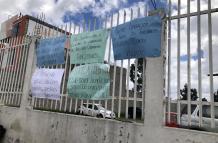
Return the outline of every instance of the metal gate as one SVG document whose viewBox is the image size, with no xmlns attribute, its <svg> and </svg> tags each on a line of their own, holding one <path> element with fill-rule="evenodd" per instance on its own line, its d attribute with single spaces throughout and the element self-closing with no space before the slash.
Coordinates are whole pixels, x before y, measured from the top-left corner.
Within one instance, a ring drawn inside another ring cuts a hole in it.
<svg viewBox="0 0 218 143">
<path fill-rule="evenodd" d="M 1 104 L 7 105 L 10 106 L 14 106 L 19 107 L 20 105 L 23 92 L 24 78 L 26 70 L 26 65 L 27 61 L 30 38 L 28 37 L 15 37 L 17 38 L 12 38 L 0 41 L 0 100 Z"/>
<path fill-rule="evenodd" d="M 217 50 L 217 38 L 218 32 L 216 27 L 218 19 L 218 5 L 217 1 L 210 0 L 206 1 L 199 0 L 193 1 L 189 0 L 185 1 L 179 0 L 173 1 L 169 0 L 168 34 L 167 67 L 167 119 L 168 123 L 172 122 L 172 112 L 175 112 L 177 116 L 177 123 L 180 127 L 184 123 L 181 123 L 183 117 L 182 115 L 184 111 L 186 112 L 187 126 L 194 126 L 205 127 L 205 122 L 209 122 L 211 128 L 217 127 L 217 106 L 216 93 L 218 84 L 214 74 L 217 70 L 216 65 L 217 58 L 216 54 Z M 198 113 L 194 114 L 194 109 Z M 187 109 L 183 107 L 187 105 Z"/>
</svg>

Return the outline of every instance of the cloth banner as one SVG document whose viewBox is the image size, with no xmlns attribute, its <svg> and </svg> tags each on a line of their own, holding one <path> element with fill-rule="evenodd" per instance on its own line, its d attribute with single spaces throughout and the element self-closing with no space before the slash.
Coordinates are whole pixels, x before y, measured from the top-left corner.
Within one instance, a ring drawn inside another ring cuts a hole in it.
<svg viewBox="0 0 218 143">
<path fill-rule="evenodd" d="M 151 57 L 159 57 L 161 53 L 161 29 L 162 25 L 161 22 L 161 18 L 158 16 L 148 16 L 148 17 L 136 19 L 118 26 L 112 29 L 112 38 L 114 55 L 114 59 L 117 60 L 136 58 Z"/>
<path fill-rule="evenodd" d="M 41 69 L 36 69 L 33 75 L 31 82 L 31 92 L 33 97 L 41 98 L 45 98 L 59 100 L 60 98 L 60 91 L 62 78 L 64 71 L 64 69 L 49 69 L 43 68 Z"/>
<path fill-rule="evenodd" d="M 104 61 L 105 52 L 107 39 L 108 37 L 108 30 L 104 29 L 102 30 L 98 30 L 91 32 L 86 32 L 76 35 L 72 35 L 71 38 L 71 64 L 78 64 L 97 63 L 103 63 Z"/>
<path fill-rule="evenodd" d="M 38 46 L 36 51 L 37 55 L 37 66 L 44 66 L 49 65 L 64 64 L 64 51 L 66 39 L 67 38 L 65 34 L 64 36 L 52 38 L 44 39 L 39 40 Z"/>
<path fill-rule="evenodd" d="M 103 64 L 90 64 L 86 65 L 76 66 L 70 74 L 67 87 L 68 91 L 68 95 L 77 98 L 84 99 L 101 100 L 108 99 L 109 97 L 110 80 L 109 69 L 109 65 Z"/>
</svg>

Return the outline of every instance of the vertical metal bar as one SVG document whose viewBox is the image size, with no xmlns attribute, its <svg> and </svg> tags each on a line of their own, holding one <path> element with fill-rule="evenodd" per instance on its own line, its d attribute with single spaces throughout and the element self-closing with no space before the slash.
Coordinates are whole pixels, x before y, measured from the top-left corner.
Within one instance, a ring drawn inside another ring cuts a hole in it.
<svg viewBox="0 0 218 143">
<path fill-rule="evenodd" d="M 19 41 L 22 41 L 22 37 L 20 36 L 21 37 L 16 37 L 17 41 L 16 40 L 15 46 L 16 44 L 19 51 L 18 55 L 19 57 L 17 62 L 16 75 L 15 73 L 16 77 L 15 75 L 14 87 L 14 91 L 16 95 L 15 100 L 14 102 L 16 102 L 13 104 L 18 105 L 18 101 L 20 94 L 18 90 L 18 84 L 19 80 L 18 80 L 21 63 L 22 60 L 21 60 L 23 56 L 22 57 L 23 53 L 22 45 L 20 45 L 21 42 Z"/>
<path fill-rule="evenodd" d="M 136 110 L 137 104 L 138 90 L 138 75 L 137 77 L 138 73 L 138 59 L 135 59 L 135 70 L 134 85 L 134 97 L 133 112 L 133 118 L 135 121 L 136 117 Z M 137 17 L 140 17 L 140 8 L 138 8 Z"/>
<path fill-rule="evenodd" d="M 62 93 L 59 101 L 59 109 L 57 110 L 61 111 L 62 110 L 63 98 L 64 95 Z M 62 30 L 64 26 L 62 24 L 59 28 L 60 31 L 58 31 L 57 36 L 58 37 L 62 35 L 63 33 L 62 34 L 63 30 Z M 63 69 L 63 65 L 58 65 L 58 69 L 59 68 Z"/>
<path fill-rule="evenodd" d="M 109 44 L 109 53 L 108 60 L 108 64 L 111 65 L 110 59 L 111 60 L 110 58 L 111 52 L 111 47 L 112 49 L 111 44 L 111 32 L 110 30 Z M 107 98 L 105 101 L 105 110 L 104 114 L 105 112 L 104 119 L 106 115 L 106 111 L 108 107 L 107 108 L 108 102 Z M 113 13 L 112 13 L 110 27 L 109 25 L 110 29 L 113 25 Z M 103 28 L 107 29 L 107 17 L 108 19 L 107 15 L 105 19 L 105 24 Z"/>
<path fill-rule="evenodd" d="M 113 87 L 112 92 L 113 90 L 112 97 L 112 113 L 114 110 L 114 100 L 116 89 L 115 90 L 116 78 L 116 64 L 117 64 L 115 59 L 114 64 L 114 70 L 113 74 L 114 72 L 113 77 Z M 119 10 L 118 12 L 117 15 L 118 13 L 117 18 L 117 25 L 119 25 Z"/>
<path fill-rule="evenodd" d="M 40 101 L 42 101 L 42 109 L 43 109 L 45 105 L 45 101 L 46 99 L 45 98 L 41 98 Z M 42 34 L 41 39 L 45 39 L 46 38 L 43 33 L 43 28 L 42 30 Z M 48 67 L 44 65 L 43 67 L 42 65 L 42 68 L 46 68 Z"/>
<path fill-rule="evenodd" d="M 72 24 L 70 21 L 69 32 L 68 39 L 70 43 L 71 41 L 70 42 L 71 39 L 71 34 L 72 28 Z M 72 110 L 72 98 L 69 98 L 70 100 L 70 106 L 69 111 L 71 114 Z M 69 67 L 68 74 L 68 78 L 67 81 L 69 79 L 69 75 L 71 71 L 71 64 L 69 61 Z M 68 55 L 70 59 L 70 51 L 71 47 L 67 47 L 68 53 L 67 57 Z M 68 90 L 67 93 L 66 93 L 68 97 L 69 97 L 68 94 Z M 75 25 L 74 26 L 75 28 Z M 67 64 L 67 66 L 68 66 L 68 65 Z"/>
<path fill-rule="evenodd" d="M 96 18 L 94 18 L 93 30 L 95 31 L 97 27 L 96 26 Z M 94 111 L 95 100 L 92 100 L 92 111 L 93 111 Z M 89 23 L 89 31 L 91 31 L 90 27 L 91 23 L 91 19 Z M 92 113 L 92 117 L 94 113 L 92 112 Z"/>
<path fill-rule="evenodd" d="M 84 18 L 83 31 L 84 32 L 86 32 L 86 22 Z M 91 31 L 90 30 L 90 21 L 92 20 L 88 20 L 88 25 L 87 32 Z M 89 103 L 89 99 L 87 99 L 86 102 L 86 107 L 88 108 Z"/>
<path fill-rule="evenodd" d="M 126 101 L 126 105 L 125 118 L 128 119 L 128 114 L 129 100 L 129 81 L 130 67 L 130 59 L 128 59 L 128 64 L 126 77 L 127 85 L 126 84 L 127 88 L 126 86 L 127 93 L 126 97 L 127 95 Z"/>
<path fill-rule="evenodd" d="M 75 114 L 77 111 L 78 101 L 77 97 L 75 100 L 75 105 L 74 110 Z M 76 25 L 74 25 L 74 29 L 73 34 L 76 34 Z M 72 68 L 72 64 L 70 62 L 70 72 Z M 72 103 L 72 99 L 71 97 L 71 101 Z M 71 49 L 71 48 L 70 47 L 70 49 Z M 71 55 L 70 54 L 70 56 L 71 56 Z"/>
<path fill-rule="evenodd" d="M 123 75 L 123 60 L 121 60 L 121 65 L 120 72 L 120 76 L 119 89 L 119 93 L 118 106 L 118 118 L 120 118 L 121 110 L 121 100 L 122 90 L 122 86 L 123 82 L 122 84 L 123 77 L 122 79 Z"/>
<path fill-rule="evenodd" d="M 52 38 L 50 36 L 50 32 L 51 28 L 49 27 L 47 31 L 48 31 L 45 35 L 46 40 L 48 38 Z M 46 97 L 46 101 L 45 105 L 46 107 L 44 108 L 49 109 L 49 101 L 51 101 L 53 100 L 51 100 L 47 98 Z M 47 68 L 50 68 L 52 66 L 47 66 Z M 52 102 L 50 102 L 50 103 L 51 103 Z"/>
<path fill-rule="evenodd" d="M 188 88 L 188 96 L 187 94 L 188 100 L 187 100 L 188 102 L 188 125 L 191 126 L 191 58 L 190 43 L 190 0 L 187 0 L 187 54 L 188 58 L 187 65 L 187 80 L 188 86 L 187 84 Z"/>
<path fill-rule="evenodd" d="M 58 37 L 59 33 L 59 28 L 58 26 L 55 32 L 54 37 Z M 57 108 L 58 104 L 58 100 L 55 100 L 55 109 L 53 110 L 59 110 Z M 55 69 L 58 68 L 58 65 L 55 65 L 54 69 L 55 67 Z M 60 100 L 61 100 L 62 100 L 62 96 L 61 95 Z M 61 106 L 60 104 L 59 108 L 60 110 Z M 61 101 L 59 103 L 61 104 Z"/>
<path fill-rule="evenodd" d="M 144 101 L 145 97 L 145 93 L 146 83 L 145 85 L 146 81 L 146 74 L 145 76 L 146 72 L 145 74 L 146 64 L 146 58 L 144 58 L 143 61 L 143 79 L 142 83 L 143 81 L 142 86 L 142 112 L 141 119 L 144 119 L 144 109 L 145 111 L 144 106 L 145 108 L 144 104 L 145 102 Z M 145 11 L 144 12 L 144 16 L 148 16 L 148 11 L 147 4 L 146 4 L 144 9 Z M 165 112 L 165 107 L 164 110 Z"/>
<path fill-rule="evenodd" d="M 78 98 L 76 98 L 75 101 L 74 111 L 76 114 L 77 110 L 78 102 Z M 76 25 L 74 25 L 74 29 L 73 34 L 76 34 Z M 72 68 L 72 64 L 70 64 L 70 72 Z M 70 54 L 70 56 L 71 56 L 71 55 Z M 72 98 L 71 99 L 72 101 Z"/>
<path fill-rule="evenodd" d="M 208 0 L 208 40 L 209 44 L 208 42 L 209 46 L 208 44 L 209 48 L 209 66 L 210 82 L 210 92 L 211 108 L 211 128 L 215 128 L 215 120 L 214 105 L 214 97 L 213 93 L 214 89 L 213 80 L 213 54 L 212 39 L 212 25 L 211 10 L 211 0 Z"/>
<path fill-rule="evenodd" d="M 66 47 L 66 60 L 64 66 L 65 66 L 64 69 L 64 76 L 62 86 L 62 96 L 64 93 L 65 86 L 66 80 L 66 76 L 67 72 L 65 71 L 67 71 L 68 61 L 69 55 L 68 57 L 69 52 L 68 54 L 68 50 Z M 64 112 L 66 112 L 67 108 L 67 102 L 68 104 L 67 100 L 68 102 L 68 96 L 65 96 L 65 101 L 64 105 L 65 103 Z M 65 30 L 65 35 L 67 35 L 67 31 L 66 33 L 67 29 L 67 25 L 66 23 Z"/>
<path fill-rule="evenodd" d="M 66 61 L 65 68 L 66 66 L 65 74 L 67 74 L 68 62 L 69 57 L 70 59 L 70 48 L 71 47 L 66 47 Z M 70 36 L 72 23 L 70 21 L 69 29 L 68 33 L 69 31 L 69 35 L 67 36 L 67 40 L 69 40 L 71 35 Z M 66 96 L 65 109 L 65 113 L 67 109 L 67 103 L 68 95 L 66 90 Z M 72 98 L 70 98 L 70 105 L 69 112 L 71 112 L 72 106 Z M 69 78 L 70 69 L 68 72 L 68 76 Z M 69 62 L 69 70 L 71 66 L 71 65 Z M 68 82 L 66 81 L 64 80 L 64 82 Z M 68 44 L 66 45 L 68 46 Z"/>
<path fill-rule="evenodd" d="M 135 69 L 134 73 L 135 71 L 134 84 L 134 97 L 133 112 L 133 118 L 135 121 L 136 117 L 136 101 L 138 92 L 137 91 L 138 87 L 137 89 L 138 84 L 137 80 L 138 80 L 137 76 L 138 68 L 137 69 L 138 65 L 138 59 L 135 59 Z"/>
<path fill-rule="evenodd" d="M 28 58 L 27 60 L 29 48 L 28 46 L 27 39 L 29 37 L 25 36 L 24 35 L 22 42 L 24 45 L 23 46 L 25 54 L 24 53 L 25 57 L 24 55 L 23 60 L 21 66 L 21 74 L 19 82 L 20 81 L 21 81 L 20 92 L 23 92 L 24 79 L 25 77 L 26 65 Z M 21 102 L 22 96 L 20 96 L 19 101 L 19 105 Z"/>
<path fill-rule="evenodd" d="M 83 29 L 81 30 L 81 25 L 79 25 L 79 27 L 78 34 L 83 32 L 82 31 L 83 30 L 84 33 L 86 31 Z M 84 106 L 83 105 L 83 99 L 79 101 L 81 101 L 80 107 Z M 81 114 L 81 109 L 80 112 Z M 77 66 L 76 64 L 75 66 Z M 79 99 L 78 98 L 78 100 L 79 100 Z"/>
<path fill-rule="evenodd" d="M 51 37 L 54 38 L 55 36 L 55 29 L 53 28 L 51 33 Z M 53 105 L 54 101 L 57 101 L 55 100 L 51 100 L 51 103 L 50 108 L 53 109 Z M 54 65 L 52 65 L 52 70 L 54 67 Z"/>
<path fill-rule="evenodd" d="M 177 40 L 178 38 L 177 45 L 177 124 L 181 125 L 180 124 L 180 111 L 181 113 L 180 104 L 180 77 L 181 79 L 180 72 L 180 67 L 181 69 L 180 62 L 180 43 L 181 45 L 180 41 L 181 37 L 180 36 L 180 18 L 178 18 L 177 25 Z M 180 16 L 181 10 L 181 0 L 178 0 L 178 16 Z"/>
<path fill-rule="evenodd" d="M 168 98 L 168 117 L 167 119 L 169 124 L 171 119 L 170 118 L 171 102 L 171 18 L 170 20 L 171 16 L 171 0 L 169 0 L 169 9 L 168 18 L 169 16 L 168 21 L 168 79 L 167 84 L 168 82 L 167 86 Z"/>
<path fill-rule="evenodd" d="M 201 9 L 200 5 L 200 1 L 202 0 L 198 0 L 197 3 L 197 13 L 198 11 L 197 20 L 197 34 L 198 50 L 198 84 L 199 100 L 200 100 L 199 103 L 199 125 L 201 128 L 202 124 L 202 77 L 201 62 L 201 54 L 202 56 L 201 49 L 201 22 L 200 7 Z"/>
<path fill-rule="evenodd" d="M 123 87 L 122 89 L 123 85 L 123 60 L 121 60 L 120 76 L 120 80 L 119 85 L 120 83 L 119 90 L 119 94 L 118 109 L 118 118 L 120 118 L 121 110 L 121 105 L 122 107 L 121 102 L 122 104 L 121 99 L 122 91 Z M 123 23 L 127 22 L 126 21 L 126 12 L 124 9 L 124 11 L 123 15 L 124 13 L 123 18 L 124 16 Z"/>
</svg>

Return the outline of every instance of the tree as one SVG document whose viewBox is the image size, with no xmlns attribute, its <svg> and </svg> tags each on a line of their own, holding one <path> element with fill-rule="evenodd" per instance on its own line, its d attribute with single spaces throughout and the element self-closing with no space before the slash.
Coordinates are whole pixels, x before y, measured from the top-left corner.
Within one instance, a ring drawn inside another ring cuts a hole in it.
<svg viewBox="0 0 218 143">
<path fill-rule="evenodd" d="M 138 92 L 142 92 L 142 88 L 143 78 L 143 58 L 139 58 L 141 59 L 138 59 L 138 63 L 137 76 L 136 81 L 137 79 L 137 90 Z M 135 70 L 135 64 L 131 64 L 130 71 L 130 79 L 135 85 L 135 73 L 136 75 Z"/>
<path fill-rule="evenodd" d="M 185 84 L 183 89 L 180 90 L 180 93 L 182 97 L 181 96 L 181 100 L 187 100 L 188 98 L 188 86 L 189 85 Z M 191 90 L 191 101 L 196 101 L 198 98 L 197 93 L 197 89 L 193 88 Z"/>
<path fill-rule="evenodd" d="M 206 98 L 202 98 L 202 101 L 206 101 L 207 103 L 207 99 Z"/>
</svg>

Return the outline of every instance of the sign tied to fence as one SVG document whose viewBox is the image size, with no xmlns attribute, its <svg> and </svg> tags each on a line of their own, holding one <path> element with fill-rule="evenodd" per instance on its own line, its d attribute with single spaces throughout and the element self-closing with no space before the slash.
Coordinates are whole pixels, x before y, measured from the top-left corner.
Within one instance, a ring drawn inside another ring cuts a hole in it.
<svg viewBox="0 0 218 143">
<path fill-rule="evenodd" d="M 60 99 L 60 94 L 61 82 L 64 71 L 64 69 L 49 69 L 44 68 L 40 69 L 36 69 L 36 70 L 33 75 L 31 82 L 32 87 L 31 88 L 31 92 L 33 97 L 41 98 L 56 99 L 54 100 Z"/>
<path fill-rule="evenodd" d="M 112 38 L 114 55 L 114 59 L 117 60 L 136 58 L 151 57 L 156 57 L 160 56 L 161 50 L 161 18 L 158 16 L 148 16 L 148 17 L 137 19 L 134 20 L 123 24 L 116 27 L 112 29 Z"/>
<path fill-rule="evenodd" d="M 72 35 L 71 38 L 71 47 L 72 45 L 71 52 L 71 64 L 77 64 L 96 63 L 103 63 L 104 61 L 105 52 L 107 39 L 108 35 L 108 30 L 104 29 L 105 30 L 98 30 L 91 32 L 86 32 L 76 35 Z"/>
<path fill-rule="evenodd" d="M 37 66 L 53 65 L 60 64 L 64 64 L 64 49 L 66 41 L 66 35 L 63 36 L 54 38 L 43 39 L 39 40 L 38 46 L 36 51 L 37 53 Z"/>
<path fill-rule="evenodd" d="M 85 99 L 99 100 L 108 99 L 109 97 L 110 78 L 109 71 L 109 66 L 104 64 L 87 64 L 89 65 L 84 65 L 76 67 L 73 70 L 70 74 L 67 87 L 68 91 L 68 95 L 76 98 Z"/>
</svg>

